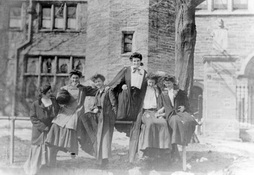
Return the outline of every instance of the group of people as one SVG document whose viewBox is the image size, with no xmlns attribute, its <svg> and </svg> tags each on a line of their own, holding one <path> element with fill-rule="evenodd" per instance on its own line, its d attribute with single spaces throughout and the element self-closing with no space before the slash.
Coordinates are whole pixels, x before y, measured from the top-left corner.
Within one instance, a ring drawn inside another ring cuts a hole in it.
<svg viewBox="0 0 254 175">
<path fill-rule="evenodd" d="M 130 131 L 129 154 L 129 161 L 133 163 L 137 155 L 144 157 L 152 157 L 164 155 L 167 153 L 173 157 L 178 153 L 177 145 L 187 145 L 190 141 L 196 125 L 198 124 L 190 112 L 188 99 L 186 93 L 179 88 L 174 77 L 167 75 L 162 77 L 152 73 L 147 73 L 142 67 L 142 54 L 135 52 L 130 56 L 131 66 L 122 69 L 109 84 L 105 85 L 105 77 L 100 74 L 94 75 L 91 79 L 94 83 L 95 87 L 80 85 L 81 72 L 77 70 L 70 71 L 70 83 L 60 89 L 55 98 L 52 94 L 50 85 L 45 85 L 40 88 L 40 94 L 39 99 L 34 102 L 31 108 L 30 117 L 32 124 L 32 145 L 30 151 L 29 157 L 24 166 L 26 174 L 37 174 L 42 166 L 55 166 L 57 153 L 59 151 L 69 152 L 73 158 L 78 154 L 79 144 L 82 150 L 94 156 L 97 160 L 101 168 L 107 168 L 111 154 L 111 146 L 115 122 L 117 120 L 132 121 L 132 126 Z M 89 112 L 85 111 L 84 103 L 86 96 L 95 96 L 93 108 Z"/>
</svg>

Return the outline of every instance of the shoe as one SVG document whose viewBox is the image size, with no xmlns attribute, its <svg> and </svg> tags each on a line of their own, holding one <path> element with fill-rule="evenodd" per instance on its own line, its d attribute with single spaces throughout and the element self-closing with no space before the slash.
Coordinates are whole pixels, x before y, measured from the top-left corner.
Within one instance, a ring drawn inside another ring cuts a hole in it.
<svg viewBox="0 0 254 175">
<path fill-rule="evenodd" d="M 72 159 L 75 159 L 76 158 L 76 154 L 74 153 L 72 153 L 70 154 Z"/>
</svg>

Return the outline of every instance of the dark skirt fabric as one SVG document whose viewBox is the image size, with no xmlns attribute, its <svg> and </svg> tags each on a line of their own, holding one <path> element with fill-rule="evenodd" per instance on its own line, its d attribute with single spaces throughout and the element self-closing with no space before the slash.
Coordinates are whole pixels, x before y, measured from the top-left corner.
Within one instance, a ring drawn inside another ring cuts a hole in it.
<svg viewBox="0 0 254 175">
<path fill-rule="evenodd" d="M 145 154 L 152 154 L 146 152 L 153 152 L 157 149 L 171 149 L 171 142 L 169 128 L 167 122 L 164 118 L 157 118 L 155 117 L 155 113 L 156 111 L 145 110 L 145 111 L 142 117 L 142 123 L 140 136 L 139 141 L 139 150 L 140 150 L 147 153 Z"/>
<path fill-rule="evenodd" d="M 115 120 L 115 116 L 113 115 L 103 115 L 103 113 L 99 113 L 98 116 L 98 123 L 97 142 L 97 161 L 101 164 L 103 159 L 107 159 L 111 157 L 111 147 L 113 135 L 114 129 Z"/>
<path fill-rule="evenodd" d="M 195 130 L 197 123 L 193 117 L 188 113 L 186 112 L 182 112 L 184 113 L 177 113 L 177 115 L 173 115 L 168 121 L 168 123 L 170 127 L 171 137 L 171 142 L 172 144 L 187 145 L 191 142 L 190 141 Z"/>
<path fill-rule="evenodd" d="M 118 107 L 117 116 L 117 120 L 132 121 L 136 121 L 138 113 L 139 113 L 142 103 L 143 96 L 142 98 L 141 96 L 141 90 L 137 88 L 133 87 L 131 87 L 130 91 L 126 90 L 123 90 L 120 94 L 119 92 L 118 101 Z"/>
<path fill-rule="evenodd" d="M 93 156 L 96 156 L 96 152 L 97 144 L 96 138 L 98 123 L 98 119 L 97 114 L 90 112 L 88 112 L 78 118 L 78 124 L 77 128 L 78 140 L 82 150 L 89 154 Z"/>
<path fill-rule="evenodd" d="M 57 124 L 53 123 L 53 124 L 49 132 L 46 140 L 46 144 L 50 145 L 48 146 L 56 147 L 57 149 L 65 152 L 69 152 L 73 153 L 78 154 L 78 146 L 77 131 L 63 127 L 58 126 Z"/>
</svg>

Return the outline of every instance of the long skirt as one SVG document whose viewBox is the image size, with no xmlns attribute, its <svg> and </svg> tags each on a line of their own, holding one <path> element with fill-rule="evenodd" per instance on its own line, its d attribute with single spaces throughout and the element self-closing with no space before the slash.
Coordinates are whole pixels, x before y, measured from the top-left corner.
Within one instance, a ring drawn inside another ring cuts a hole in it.
<svg viewBox="0 0 254 175">
<path fill-rule="evenodd" d="M 78 124 L 77 128 L 78 140 L 82 150 L 91 155 L 94 156 L 96 155 L 97 141 L 97 137 L 96 137 L 98 125 L 98 121 L 97 114 L 89 112 L 86 113 L 78 118 Z"/>
<path fill-rule="evenodd" d="M 40 168 L 44 165 L 50 166 L 54 166 L 56 162 L 56 150 L 47 146 L 44 144 L 40 145 L 31 145 L 31 146 L 28 159 L 25 163 L 24 165 L 24 169 L 25 173 L 29 175 L 33 175 L 39 172 Z"/>
<path fill-rule="evenodd" d="M 195 130 L 197 123 L 193 117 L 188 113 L 186 112 L 182 112 L 184 113 L 177 113 L 177 115 L 173 115 L 168 121 L 169 127 L 170 125 L 171 138 L 171 142 L 172 144 L 187 145 L 190 143 L 191 138 Z"/>
<path fill-rule="evenodd" d="M 139 150 L 143 151 L 147 156 L 152 155 L 159 151 L 158 149 L 166 151 L 169 151 L 171 148 L 171 142 L 169 128 L 167 122 L 164 118 L 157 118 L 155 117 L 155 113 L 156 111 L 149 110 L 145 110 L 143 114 L 142 119 L 141 131 L 139 141 Z"/>
<path fill-rule="evenodd" d="M 113 135 L 114 129 L 115 120 L 114 116 L 104 115 L 102 114 L 104 113 L 99 113 L 98 116 L 98 122 L 97 141 L 97 161 L 101 164 L 103 159 L 107 159 L 111 157 L 111 147 Z"/>
<path fill-rule="evenodd" d="M 59 150 L 66 152 L 70 152 L 73 153 L 78 154 L 78 146 L 77 131 L 63 127 L 56 125 L 58 124 L 53 123 L 51 127 L 47 137 L 46 142 L 49 146 L 55 147 Z"/>
</svg>

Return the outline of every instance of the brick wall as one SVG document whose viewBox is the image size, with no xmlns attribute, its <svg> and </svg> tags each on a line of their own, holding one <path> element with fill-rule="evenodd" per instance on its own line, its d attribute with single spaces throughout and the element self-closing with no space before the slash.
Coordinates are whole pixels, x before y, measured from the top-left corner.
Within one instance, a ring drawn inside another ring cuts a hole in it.
<svg viewBox="0 0 254 175">
<path fill-rule="evenodd" d="M 149 17 L 149 39 L 148 44 L 149 48 L 148 59 L 148 72 L 164 71 L 173 75 L 174 75 L 175 69 L 175 40 L 175 9 L 173 1 L 169 0 L 165 1 L 160 1 L 150 0 Z"/>
<path fill-rule="evenodd" d="M 239 124 L 237 119 L 236 108 L 236 90 L 235 67 L 235 58 L 228 58 L 222 55 L 218 56 L 207 56 L 205 61 L 204 68 L 204 91 L 203 95 L 204 101 L 204 109 L 203 116 L 205 120 L 204 127 L 204 132 L 206 136 L 228 139 L 239 139 Z"/>
</svg>

